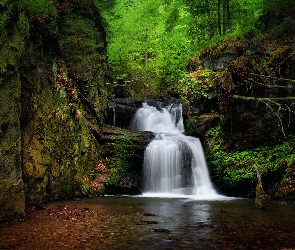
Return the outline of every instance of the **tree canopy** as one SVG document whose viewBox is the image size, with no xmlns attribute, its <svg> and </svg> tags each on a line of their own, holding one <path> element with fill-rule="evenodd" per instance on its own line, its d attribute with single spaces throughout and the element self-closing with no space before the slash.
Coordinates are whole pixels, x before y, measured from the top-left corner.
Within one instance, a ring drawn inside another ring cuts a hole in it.
<svg viewBox="0 0 295 250">
<path fill-rule="evenodd" d="M 153 84 L 163 86 L 177 81 L 184 71 L 186 62 L 189 57 L 202 49 L 206 45 L 256 29 L 258 18 L 264 13 L 279 6 L 281 10 L 293 4 L 291 0 L 280 1 L 276 0 L 269 1 L 263 0 L 144 0 L 122 0 L 102 1 L 96 0 L 96 5 L 101 11 L 107 28 L 108 40 L 108 54 L 109 64 L 115 78 L 130 80 L 141 80 L 143 84 Z"/>
</svg>

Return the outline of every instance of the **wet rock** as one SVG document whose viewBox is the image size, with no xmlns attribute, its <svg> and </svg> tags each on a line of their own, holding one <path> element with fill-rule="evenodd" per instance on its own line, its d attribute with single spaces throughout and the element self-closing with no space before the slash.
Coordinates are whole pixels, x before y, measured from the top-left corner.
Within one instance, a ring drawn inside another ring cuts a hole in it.
<svg viewBox="0 0 295 250">
<path fill-rule="evenodd" d="M 104 182 L 104 194 L 115 195 L 124 195 L 122 194 L 136 195 L 141 193 L 140 189 L 141 185 L 142 165 L 145 149 L 147 145 L 151 142 L 155 135 L 154 133 L 145 131 L 131 131 L 116 127 L 105 125 L 102 130 L 102 135 L 100 141 L 99 141 L 102 147 L 101 157 L 105 163 L 106 169 L 111 171 L 112 166 L 116 166 L 116 171 L 121 174 L 116 178 Z M 122 164 L 117 164 L 119 162 Z"/>
<path fill-rule="evenodd" d="M 7 1 L 7 5 L 1 13 L 10 21 L 4 23 L 1 27 L 1 42 L 0 77 L 0 159 L 0 219 L 15 215 L 24 214 L 25 202 L 31 204 L 39 204 L 49 200 L 62 199 L 84 194 L 85 188 L 84 178 L 98 162 L 98 145 L 97 140 L 100 136 L 99 128 L 102 124 L 107 105 L 108 92 L 107 87 L 101 84 L 105 78 L 106 66 L 106 41 L 100 15 L 92 0 L 75 1 L 52 2 L 35 12 L 35 2 L 27 1 L 21 9 L 16 1 Z M 100 103 L 99 107 L 94 103 Z"/>
<path fill-rule="evenodd" d="M 264 209 L 266 205 L 266 203 L 268 199 L 268 197 L 264 191 L 262 184 L 262 180 L 261 175 L 256 165 L 254 163 L 254 167 L 256 171 L 258 182 L 257 187 L 256 185 L 256 189 L 255 206 L 259 209 Z"/>
<path fill-rule="evenodd" d="M 169 229 L 161 228 L 158 228 L 154 229 L 155 232 L 160 233 L 170 233 L 170 230 Z"/>
<path fill-rule="evenodd" d="M 154 224 L 158 224 L 158 222 L 156 221 L 149 221 L 145 220 L 141 220 L 137 222 L 134 224 L 139 225 L 145 225 Z"/>
<path fill-rule="evenodd" d="M 264 191 L 262 185 L 260 184 L 258 184 L 256 188 L 256 189 L 255 206 L 259 209 L 265 209 L 266 204 L 268 199 L 268 197 Z"/>
<path fill-rule="evenodd" d="M 222 54 L 220 55 L 216 58 L 210 58 L 210 57 L 203 59 L 203 66 L 206 70 L 207 69 L 218 71 L 221 71 L 225 69 L 229 64 L 231 62 L 237 58 L 237 56 L 236 54 L 232 54 L 226 53 L 227 54 Z"/>
<path fill-rule="evenodd" d="M 142 215 L 147 216 L 157 216 L 155 214 L 151 213 L 145 213 Z"/>
<path fill-rule="evenodd" d="M 132 100 L 131 98 L 118 98 L 109 103 L 109 107 L 106 119 L 106 124 L 122 128 L 128 129 L 129 125 L 130 122 L 133 116 L 140 107 L 141 109 L 142 105 L 143 99 Z"/>
</svg>

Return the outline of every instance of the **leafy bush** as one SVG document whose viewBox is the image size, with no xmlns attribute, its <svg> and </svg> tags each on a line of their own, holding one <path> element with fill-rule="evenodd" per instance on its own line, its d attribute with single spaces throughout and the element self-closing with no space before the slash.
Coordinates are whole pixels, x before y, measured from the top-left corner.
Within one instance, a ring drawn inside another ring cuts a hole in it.
<svg viewBox="0 0 295 250">
<path fill-rule="evenodd" d="M 215 145 L 207 151 L 207 159 L 211 172 L 212 178 L 218 189 L 227 194 L 238 196 L 251 196 L 255 194 L 255 188 L 257 184 L 257 177 L 254 165 L 256 165 L 262 177 L 262 183 L 269 194 L 277 197 L 286 196 L 288 192 L 282 193 L 284 183 L 290 183 L 290 179 L 294 178 L 295 158 L 295 149 L 294 147 L 295 137 L 291 135 L 286 141 L 278 145 L 270 147 L 259 147 L 251 150 L 228 153 L 222 150 L 222 142 L 220 139 L 216 141 Z M 208 140 L 218 136 L 221 132 L 219 126 L 208 131 L 206 135 Z"/>
</svg>

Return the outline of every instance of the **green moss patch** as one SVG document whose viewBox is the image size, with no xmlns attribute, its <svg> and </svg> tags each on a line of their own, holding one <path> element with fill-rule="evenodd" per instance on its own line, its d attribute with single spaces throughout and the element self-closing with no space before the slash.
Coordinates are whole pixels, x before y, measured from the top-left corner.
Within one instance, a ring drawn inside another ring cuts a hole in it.
<svg viewBox="0 0 295 250">
<path fill-rule="evenodd" d="M 212 178 L 216 186 L 223 192 L 230 195 L 241 196 L 255 196 L 255 188 L 258 182 L 256 172 L 254 165 L 256 165 L 262 177 L 262 184 L 266 193 L 276 198 L 294 198 L 294 178 L 295 150 L 294 146 L 295 140 L 295 136 L 290 136 L 282 143 L 278 145 L 269 147 L 260 147 L 250 150 L 228 153 L 222 150 L 222 141 L 219 139 L 220 127 L 216 127 L 208 131 L 206 135 L 208 141 L 214 141 L 214 146 L 211 145 L 210 149 L 207 150 L 207 159 L 210 169 Z"/>
</svg>

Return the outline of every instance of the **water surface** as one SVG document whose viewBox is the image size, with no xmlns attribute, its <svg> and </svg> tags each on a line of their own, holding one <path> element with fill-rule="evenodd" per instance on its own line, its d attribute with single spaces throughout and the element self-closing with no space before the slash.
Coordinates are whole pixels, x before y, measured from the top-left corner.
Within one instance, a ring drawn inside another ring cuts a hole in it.
<svg viewBox="0 0 295 250">
<path fill-rule="evenodd" d="M 206 201 L 183 198 L 116 197 L 96 197 L 45 204 L 43 210 L 35 210 L 33 206 L 28 208 L 26 221 L 0 223 L 0 249 L 290 249 L 295 248 L 295 205 L 291 203 L 269 202 L 265 210 L 257 210 L 254 205 L 254 201 L 246 199 L 218 200 Z"/>
</svg>

